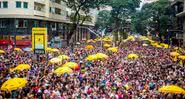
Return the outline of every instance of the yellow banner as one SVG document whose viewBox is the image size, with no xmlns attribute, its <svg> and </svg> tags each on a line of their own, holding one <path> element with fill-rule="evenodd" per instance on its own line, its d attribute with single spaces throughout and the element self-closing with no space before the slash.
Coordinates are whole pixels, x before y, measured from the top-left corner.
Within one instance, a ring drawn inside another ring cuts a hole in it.
<svg viewBox="0 0 185 99">
<path fill-rule="evenodd" d="M 46 50 L 47 46 L 47 28 L 32 28 L 32 49 L 35 50 Z"/>
</svg>

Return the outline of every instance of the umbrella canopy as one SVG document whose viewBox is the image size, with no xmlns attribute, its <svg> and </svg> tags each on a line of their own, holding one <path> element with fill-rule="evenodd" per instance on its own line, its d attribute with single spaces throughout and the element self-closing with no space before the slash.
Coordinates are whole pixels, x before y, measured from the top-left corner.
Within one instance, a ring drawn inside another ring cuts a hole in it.
<svg viewBox="0 0 185 99">
<path fill-rule="evenodd" d="M 62 74 L 66 74 L 65 73 L 69 74 L 73 72 L 73 70 L 71 68 L 67 67 L 61 67 L 57 68 L 54 72 L 56 74 L 60 74 L 58 75 Z"/>
<path fill-rule="evenodd" d="M 17 70 L 22 71 L 26 69 L 30 69 L 32 67 L 28 64 L 20 64 L 12 70 L 15 70 L 13 71 Z"/>
<path fill-rule="evenodd" d="M 49 63 L 54 64 L 59 63 L 63 60 L 57 57 L 55 57 L 54 59 L 53 57 L 50 61 L 49 59 Z"/>
<path fill-rule="evenodd" d="M 88 45 L 84 48 L 88 49 L 92 49 L 95 48 L 91 45 Z"/>
<path fill-rule="evenodd" d="M 89 61 L 96 60 L 97 60 L 97 59 L 96 55 L 90 55 L 85 59 Z"/>
<path fill-rule="evenodd" d="M 185 60 L 185 55 L 181 55 L 177 57 L 180 59 Z"/>
<path fill-rule="evenodd" d="M 57 57 L 63 60 L 67 60 L 71 58 L 70 57 L 66 55 L 60 55 Z"/>
<path fill-rule="evenodd" d="M 162 86 L 161 89 L 160 87 L 158 91 L 161 92 L 166 93 L 179 94 L 185 94 L 185 90 L 175 85 L 169 85 L 167 86 Z"/>
<path fill-rule="evenodd" d="M 94 40 L 91 39 L 86 41 L 88 42 L 86 43 L 95 42 Z"/>
<path fill-rule="evenodd" d="M 105 54 L 101 53 L 98 53 L 95 55 L 97 59 L 105 59 L 109 57 Z"/>
<path fill-rule="evenodd" d="M 108 48 L 108 50 L 114 52 L 118 52 L 118 47 L 110 47 L 112 48 Z"/>
<path fill-rule="evenodd" d="M 2 54 L 6 52 L 4 50 L 0 50 L 0 54 Z"/>
<path fill-rule="evenodd" d="M 19 88 L 22 88 L 26 85 L 27 81 L 26 79 L 22 78 L 14 78 L 10 79 L 3 83 L 2 87 L 1 85 L 1 90 L 7 91 L 6 90 L 10 91 L 15 90 Z"/>
<path fill-rule="evenodd" d="M 180 54 L 176 52 L 171 52 L 170 55 L 173 56 L 179 56 Z"/>
<path fill-rule="evenodd" d="M 68 62 L 64 64 L 63 67 L 68 67 L 74 69 L 78 67 L 78 64 L 74 62 Z"/>
<path fill-rule="evenodd" d="M 129 54 L 127 57 L 127 58 L 132 59 L 138 59 L 139 56 L 136 54 Z"/>
<path fill-rule="evenodd" d="M 60 52 L 58 49 L 54 48 L 53 47 L 52 52 Z"/>
<path fill-rule="evenodd" d="M 21 52 L 22 50 L 19 48 L 14 48 L 14 52 L 15 51 Z"/>
<path fill-rule="evenodd" d="M 108 48 L 112 45 L 107 44 L 102 45 L 106 48 Z"/>
</svg>

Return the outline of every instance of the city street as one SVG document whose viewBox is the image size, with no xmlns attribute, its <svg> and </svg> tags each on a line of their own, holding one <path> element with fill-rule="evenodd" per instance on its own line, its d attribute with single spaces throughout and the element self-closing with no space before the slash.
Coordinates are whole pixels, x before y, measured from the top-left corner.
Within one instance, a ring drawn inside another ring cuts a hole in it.
<svg viewBox="0 0 185 99">
<path fill-rule="evenodd" d="M 24 51 L 16 49 L 14 51 L 5 49 L 0 52 L 1 61 L 0 64 L 1 74 L 0 83 L 1 87 L 0 96 L 4 98 L 8 98 L 31 99 L 35 98 L 42 99 L 67 99 L 71 98 L 76 99 L 84 99 L 88 98 L 97 99 L 111 99 L 109 98 L 118 99 L 136 99 L 140 98 L 145 99 L 151 98 L 153 99 L 162 98 L 175 99 L 172 97 L 176 97 L 178 99 L 183 99 L 185 92 L 182 88 L 185 88 L 184 76 L 185 74 L 185 67 L 180 61 L 184 63 L 183 56 L 178 53 L 178 49 L 173 46 L 169 46 L 164 44 L 160 44 L 145 37 L 136 38 L 130 35 L 120 46 L 114 47 L 112 46 L 113 42 L 110 38 L 83 41 L 82 43 L 73 47 L 73 52 L 70 47 L 58 49 L 47 48 L 46 54 L 40 55 L 35 59 L 33 51 L 31 49 L 28 51 Z M 150 42 L 149 44 L 143 43 L 143 40 Z M 103 40 L 103 49 L 100 45 Z M 160 88 L 166 86 L 167 88 L 160 89 Z M 172 52 L 177 54 L 172 54 Z M 14 78 L 19 78 L 19 80 Z"/>
</svg>

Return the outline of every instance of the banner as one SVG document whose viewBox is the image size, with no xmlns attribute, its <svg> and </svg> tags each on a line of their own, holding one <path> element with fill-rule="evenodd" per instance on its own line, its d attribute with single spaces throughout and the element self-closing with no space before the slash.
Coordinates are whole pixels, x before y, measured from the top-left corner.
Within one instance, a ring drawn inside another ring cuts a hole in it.
<svg viewBox="0 0 185 99">
<path fill-rule="evenodd" d="M 47 28 L 32 28 L 32 49 L 34 50 L 35 54 L 44 54 L 47 47 Z"/>
</svg>

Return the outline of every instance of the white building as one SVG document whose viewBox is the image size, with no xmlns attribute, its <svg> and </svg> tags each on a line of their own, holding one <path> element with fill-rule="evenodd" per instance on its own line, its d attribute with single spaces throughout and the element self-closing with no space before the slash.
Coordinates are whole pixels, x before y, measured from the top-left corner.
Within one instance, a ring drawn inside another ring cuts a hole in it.
<svg viewBox="0 0 185 99">
<path fill-rule="evenodd" d="M 0 0 L 0 40 L 11 40 L 15 38 L 17 38 L 17 40 L 22 40 L 22 38 L 26 38 L 31 41 L 31 31 L 33 27 L 44 27 L 48 28 L 48 31 L 49 39 L 54 37 L 57 36 L 61 36 L 62 39 L 66 40 L 67 38 L 67 33 L 71 32 L 70 31 L 70 28 L 69 28 L 72 22 L 70 20 L 69 16 L 69 11 L 66 6 L 65 3 L 60 0 Z M 77 41 L 82 40 L 80 39 L 88 37 L 87 34 L 82 34 L 88 32 L 88 30 L 83 28 L 79 28 L 79 34 L 77 38 Z M 94 25 L 94 19 L 92 23 L 85 23 L 86 26 L 90 26 Z M 3 41 L 0 41 L 0 46 L 2 42 Z M 7 43 L 2 43 L 5 44 Z"/>
</svg>

